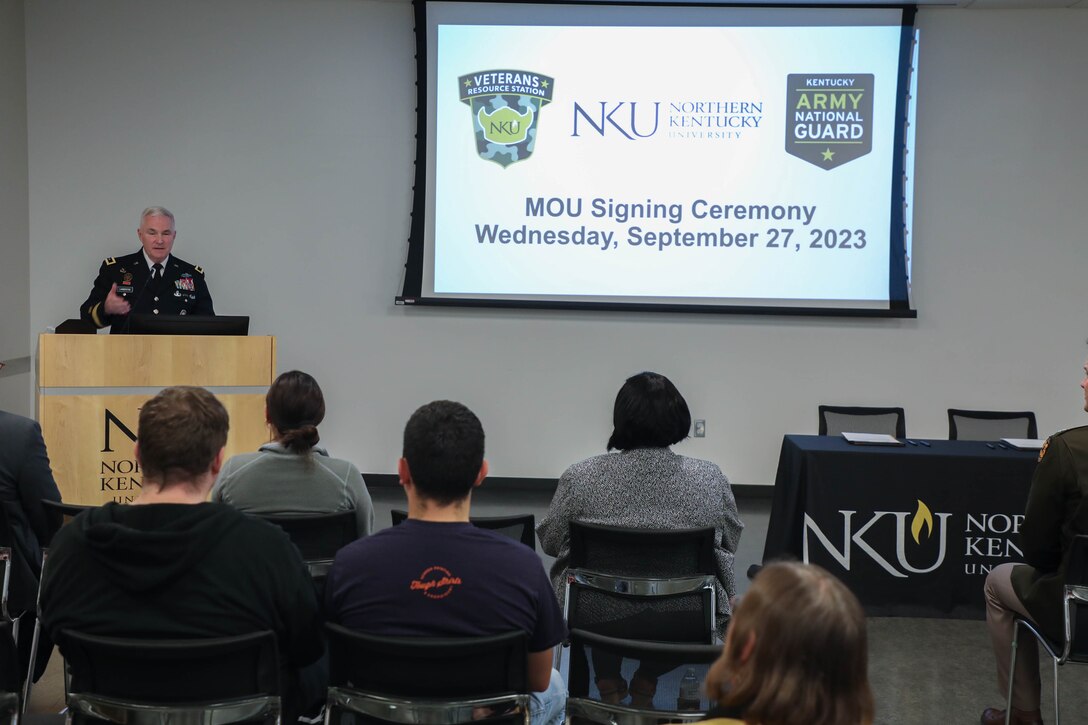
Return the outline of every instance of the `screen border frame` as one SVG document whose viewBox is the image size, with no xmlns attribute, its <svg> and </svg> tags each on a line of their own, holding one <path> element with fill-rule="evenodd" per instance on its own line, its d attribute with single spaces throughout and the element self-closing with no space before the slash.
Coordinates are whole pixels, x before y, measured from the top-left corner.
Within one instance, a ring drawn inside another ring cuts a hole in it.
<svg viewBox="0 0 1088 725">
<path fill-rule="evenodd" d="M 895 153 L 892 165 L 890 230 L 901 229 L 903 234 L 890 234 L 887 307 L 809 307 L 805 306 L 706 304 L 600 301 L 526 300 L 462 297 L 434 297 L 423 294 L 425 254 L 427 128 L 427 4 L 466 0 L 413 0 L 417 65 L 416 152 L 412 210 L 401 294 L 394 297 L 395 306 L 610 311 L 798 316 L 807 317 L 918 318 L 918 313 L 911 303 L 911 278 L 907 275 L 905 209 L 905 196 L 902 185 L 905 166 L 904 153 Z M 915 36 L 916 5 L 909 3 L 854 4 L 836 3 L 669 2 L 662 0 L 643 2 L 612 2 L 608 0 L 500 0 L 505 4 L 531 4 L 607 6 L 611 5 L 714 8 L 881 9 L 902 10 L 898 86 L 895 111 L 896 125 L 892 146 L 904 151 L 910 86 L 911 61 Z"/>
</svg>

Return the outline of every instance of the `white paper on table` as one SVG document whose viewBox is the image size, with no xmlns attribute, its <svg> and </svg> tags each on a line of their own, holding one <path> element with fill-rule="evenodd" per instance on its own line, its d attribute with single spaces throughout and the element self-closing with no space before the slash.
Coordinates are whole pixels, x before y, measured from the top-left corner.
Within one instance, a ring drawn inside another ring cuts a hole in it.
<svg viewBox="0 0 1088 725">
<path fill-rule="evenodd" d="M 888 445 L 901 446 L 905 444 L 893 436 L 886 434 L 843 432 L 842 435 L 849 443 L 860 445 Z"/>
<path fill-rule="evenodd" d="M 1019 450 L 1040 450 L 1045 442 L 1045 439 L 1014 438 L 1001 438 L 1003 442 Z"/>
</svg>

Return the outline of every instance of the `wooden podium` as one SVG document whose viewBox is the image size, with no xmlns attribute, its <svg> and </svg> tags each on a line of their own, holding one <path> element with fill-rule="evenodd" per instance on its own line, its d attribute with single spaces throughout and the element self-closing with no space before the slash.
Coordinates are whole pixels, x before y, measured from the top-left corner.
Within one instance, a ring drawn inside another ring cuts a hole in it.
<svg viewBox="0 0 1088 725">
<path fill-rule="evenodd" d="M 38 414 L 54 475 L 64 501 L 97 506 L 112 501 L 128 503 L 138 495 L 143 477 L 133 455 L 140 406 L 164 387 L 176 385 L 198 385 L 214 392 L 230 414 L 230 431 L 226 449 L 227 456 L 252 451 L 271 439 L 265 420 L 265 394 L 275 375 L 275 337 L 42 334 L 39 338 Z"/>
</svg>

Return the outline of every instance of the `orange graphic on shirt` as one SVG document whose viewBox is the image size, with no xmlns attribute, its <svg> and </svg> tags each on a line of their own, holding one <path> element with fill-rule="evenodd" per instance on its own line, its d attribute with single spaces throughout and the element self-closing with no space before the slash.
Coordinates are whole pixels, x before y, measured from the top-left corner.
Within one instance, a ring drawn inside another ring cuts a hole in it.
<svg viewBox="0 0 1088 725">
<path fill-rule="evenodd" d="M 441 599 L 450 595 L 454 587 L 462 584 L 461 578 L 455 576 L 446 568 L 439 566 L 431 566 L 424 570 L 418 579 L 412 580 L 409 590 L 416 591 L 421 591 L 426 597 L 434 599 Z"/>
</svg>

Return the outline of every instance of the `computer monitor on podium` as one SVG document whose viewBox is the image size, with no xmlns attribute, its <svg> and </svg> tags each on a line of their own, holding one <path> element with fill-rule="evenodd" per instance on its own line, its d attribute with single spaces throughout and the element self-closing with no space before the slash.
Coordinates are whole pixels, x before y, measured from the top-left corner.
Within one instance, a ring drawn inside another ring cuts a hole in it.
<svg viewBox="0 0 1088 725">
<path fill-rule="evenodd" d="M 249 316 L 158 315 L 150 314 L 131 314 L 128 319 L 127 332 L 131 334 L 158 335 L 201 335 L 248 336 Z"/>
</svg>

